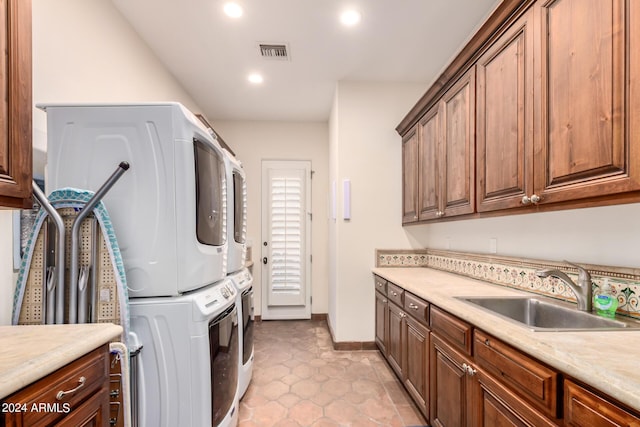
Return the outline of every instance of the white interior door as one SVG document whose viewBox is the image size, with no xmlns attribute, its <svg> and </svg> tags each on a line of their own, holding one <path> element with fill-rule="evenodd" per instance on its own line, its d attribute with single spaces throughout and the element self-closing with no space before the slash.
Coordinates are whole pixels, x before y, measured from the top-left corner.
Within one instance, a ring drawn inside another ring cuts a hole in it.
<svg viewBox="0 0 640 427">
<path fill-rule="evenodd" d="M 310 266 L 310 247 L 311 193 L 310 189 L 311 165 L 310 161 L 262 161 L 262 317 L 266 319 L 309 319 L 311 315 Z"/>
</svg>

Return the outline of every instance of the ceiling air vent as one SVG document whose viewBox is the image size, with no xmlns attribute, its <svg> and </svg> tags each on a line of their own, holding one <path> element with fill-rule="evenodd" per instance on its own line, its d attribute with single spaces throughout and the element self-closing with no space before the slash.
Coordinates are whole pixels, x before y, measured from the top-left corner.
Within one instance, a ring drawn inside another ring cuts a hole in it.
<svg viewBox="0 0 640 427">
<path fill-rule="evenodd" d="M 288 51 L 288 48 L 286 44 L 264 43 L 259 43 L 260 54 L 263 58 L 267 59 L 284 60 L 288 60 L 290 59 Z"/>
</svg>

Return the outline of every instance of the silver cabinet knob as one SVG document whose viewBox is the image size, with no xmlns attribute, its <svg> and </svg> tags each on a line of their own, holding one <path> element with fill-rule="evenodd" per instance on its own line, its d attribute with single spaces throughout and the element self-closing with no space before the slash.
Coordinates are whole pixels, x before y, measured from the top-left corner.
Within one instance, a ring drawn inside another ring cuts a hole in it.
<svg viewBox="0 0 640 427">
<path fill-rule="evenodd" d="M 526 196 L 526 195 L 522 197 L 521 203 L 524 205 L 534 204 L 538 204 L 541 200 L 541 197 L 535 194 L 534 194 L 530 197 Z"/>
<path fill-rule="evenodd" d="M 445 215 L 446 214 L 442 211 L 437 211 L 435 215 L 439 218 Z"/>
<path fill-rule="evenodd" d="M 416 310 L 419 308 L 418 306 L 412 303 L 409 303 L 409 308 Z"/>
</svg>

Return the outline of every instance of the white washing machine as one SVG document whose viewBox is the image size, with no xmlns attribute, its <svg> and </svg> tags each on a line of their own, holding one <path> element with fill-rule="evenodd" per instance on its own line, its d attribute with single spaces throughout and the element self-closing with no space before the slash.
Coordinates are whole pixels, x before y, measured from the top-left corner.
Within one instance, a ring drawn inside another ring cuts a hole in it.
<svg viewBox="0 0 640 427">
<path fill-rule="evenodd" d="M 239 328 L 240 332 L 239 337 L 240 346 L 239 357 L 239 375 L 238 400 L 245 394 L 251 380 L 253 368 L 254 352 L 253 335 L 254 337 L 254 321 L 253 286 L 252 288 L 253 279 L 248 269 L 244 268 L 228 277 L 233 283 L 237 291 L 236 304 L 239 308 Z"/>
<path fill-rule="evenodd" d="M 238 422 L 238 392 L 239 342 L 237 292 L 231 280 L 225 279 L 212 285 L 178 297 L 135 298 L 130 300 L 131 328 L 135 340 L 142 348 L 138 356 L 137 374 L 138 404 L 137 408 L 139 425 L 151 427 L 170 427 L 235 426 Z"/>
</svg>

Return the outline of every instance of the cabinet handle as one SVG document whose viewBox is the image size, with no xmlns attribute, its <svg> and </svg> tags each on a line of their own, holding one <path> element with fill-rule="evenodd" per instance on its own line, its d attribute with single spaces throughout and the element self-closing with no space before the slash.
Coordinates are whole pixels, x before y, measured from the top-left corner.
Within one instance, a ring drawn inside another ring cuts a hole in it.
<svg viewBox="0 0 640 427">
<path fill-rule="evenodd" d="M 465 363 L 463 363 L 462 366 L 463 369 L 468 375 L 473 376 L 477 373 L 477 370 L 472 367 L 472 366 Z"/>
<path fill-rule="evenodd" d="M 489 339 L 485 339 L 484 343 L 486 346 L 490 346 L 490 341 Z"/>
<path fill-rule="evenodd" d="M 56 399 L 58 400 L 62 400 L 66 395 L 74 393 L 80 389 L 85 385 L 86 381 L 86 377 L 82 376 L 81 376 L 78 381 L 78 385 L 74 388 L 70 390 L 66 391 L 59 391 L 56 395 Z"/>
<path fill-rule="evenodd" d="M 392 295 L 395 297 L 398 296 L 398 293 L 394 291 L 392 291 Z"/>
<path fill-rule="evenodd" d="M 446 214 L 442 211 L 437 211 L 435 215 L 439 218 L 445 215 Z"/>
<path fill-rule="evenodd" d="M 526 195 L 522 197 L 521 203 L 524 205 L 529 205 L 531 203 L 531 199 L 527 196 Z"/>
<path fill-rule="evenodd" d="M 412 303 L 409 303 L 409 308 L 416 310 L 419 308 L 418 306 Z"/>
<path fill-rule="evenodd" d="M 387 302 L 388 304 L 388 300 L 387 299 L 383 299 L 382 302 L 386 304 Z"/>
</svg>

